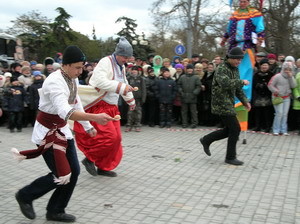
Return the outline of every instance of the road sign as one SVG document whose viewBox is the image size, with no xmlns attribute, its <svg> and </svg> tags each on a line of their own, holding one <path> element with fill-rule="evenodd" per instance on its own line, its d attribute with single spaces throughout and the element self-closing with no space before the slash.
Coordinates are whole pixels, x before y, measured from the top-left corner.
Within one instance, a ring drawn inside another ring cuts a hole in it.
<svg viewBox="0 0 300 224">
<path fill-rule="evenodd" d="M 177 45 L 175 48 L 175 52 L 177 55 L 181 55 L 185 53 L 186 52 L 186 48 L 182 45 Z"/>
</svg>

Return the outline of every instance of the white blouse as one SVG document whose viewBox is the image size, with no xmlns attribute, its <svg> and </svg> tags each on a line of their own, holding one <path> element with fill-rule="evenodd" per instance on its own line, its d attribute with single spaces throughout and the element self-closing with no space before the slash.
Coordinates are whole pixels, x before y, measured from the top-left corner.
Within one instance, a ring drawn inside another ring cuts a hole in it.
<svg viewBox="0 0 300 224">
<path fill-rule="evenodd" d="M 60 70 L 57 70 L 49 75 L 44 82 L 42 88 L 39 89 L 39 94 L 40 98 L 39 103 L 39 110 L 40 110 L 46 113 L 58 115 L 61 118 L 67 121 L 73 112 L 77 110 L 84 112 L 84 110 L 79 97 L 76 93 L 76 100 L 74 104 L 69 104 L 68 101 L 70 95 L 70 91 L 66 82 L 62 75 Z M 32 142 L 36 144 L 41 144 L 41 142 L 45 136 L 49 129 L 42 125 L 36 120 L 34 127 L 32 135 Z M 67 139 L 74 139 L 68 123 L 60 129 L 65 135 Z M 79 121 L 85 130 L 89 130 L 93 127 L 89 121 Z M 78 87 L 78 80 L 76 80 L 76 84 Z"/>
</svg>

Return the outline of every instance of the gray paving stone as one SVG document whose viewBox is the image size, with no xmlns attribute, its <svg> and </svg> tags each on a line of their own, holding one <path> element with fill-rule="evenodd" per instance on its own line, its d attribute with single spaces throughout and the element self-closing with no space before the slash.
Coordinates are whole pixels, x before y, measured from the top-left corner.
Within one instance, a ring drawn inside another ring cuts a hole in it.
<svg viewBox="0 0 300 224">
<path fill-rule="evenodd" d="M 77 223 L 102 224 L 141 224 L 145 223 L 170 224 L 225 224 L 229 223 L 248 224 L 260 223 L 273 224 L 282 223 L 289 224 L 300 223 L 300 197 L 299 188 L 300 152 L 299 148 L 300 140 L 299 136 L 293 134 L 287 137 L 266 135 L 255 133 L 247 133 L 247 144 L 238 143 L 238 158 L 245 162 L 244 166 L 237 167 L 224 164 L 226 140 L 213 143 L 211 147 L 212 156 L 208 157 L 204 154 L 199 141 L 200 137 L 210 132 L 206 128 L 180 130 L 180 128 L 166 129 L 143 127 L 141 133 L 123 133 L 124 156 L 122 162 L 116 170 L 118 178 L 97 177 L 90 176 L 81 165 L 81 172 L 78 183 L 68 207 L 66 211 L 77 216 Z M 45 220 L 46 207 L 50 193 L 35 201 L 34 206 L 38 217 L 32 221 L 23 217 L 14 198 L 15 192 L 26 184 L 38 177 L 46 174 L 48 170 L 42 158 L 24 161 L 18 163 L 12 159 L 10 148 L 16 146 L 20 151 L 36 147 L 30 141 L 32 128 L 25 128 L 22 133 L 11 134 L 6 128 L 0 126 L 0 223 L 19 224 L 29 223 L 36 224 L 50 223 Z M 83 158 L 82 152 L 78 151 L 79 161 Z"/>
</svg>

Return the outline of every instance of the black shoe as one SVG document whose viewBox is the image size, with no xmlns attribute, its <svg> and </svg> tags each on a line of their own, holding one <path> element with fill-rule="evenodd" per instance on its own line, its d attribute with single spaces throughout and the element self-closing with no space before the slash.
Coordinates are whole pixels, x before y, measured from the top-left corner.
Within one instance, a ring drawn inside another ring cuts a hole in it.
<svg viewBox="0 0 300 224">
<path fill-rule="evenodd" d="M 187 128 L 187 125 L 182 125 L 182 128 Z"/>
<path fill-rule="evenodd" d="M 165 127 L 165 125 L 161 125 L 158 127 L 163 128 Z"/>
<path fill-rule="evenodd" d="M 84 165 L 87 172 L 93 176 L 97 176 L 97 172 L 93 162 L 92 162 L 86 158 L 81 161 L 83 165 Z"/>
<path fill-rule="evenodd" d="M 166 125 L 166 128 L 171 128 L 171 125 Z"/>
<path fill-rule="evenodd" d="M 111 177 L 116 177 L 117 175 L 117 173 L 113 171 L 107 171 L 99 169 L 97 169 L 97 174 L 100 175 Z"/>
<path fill-rule="evenodd" d="M 206 144 L 204 141 L 203 136 L 201 139 L 200 137 L 200 142 L 203 146 L 204 152 L 209 156 L 211 156 L 211 153 L 209 149 L 209 144 Z"/>
<path fill-rule="evenodd" d="M 191 124 L 191 128 L 194 129 L 197 127 L 194 123 L 192 126 Z"/>
<path fill-rule="evenodd" d="M 261 128 L 259 127 L 257 127 L 252 130 L 256 132 L 258 131 L 261 131 Z"/>
<path fill-rule="evenodd" d="M 21 211 L 24 216 L 29 219 L 35 219 L 36 215 L 33 208 L 32 203 L 27 203 L 23 201 L 20 197 L 19 193 L 18 191 L 15 195 L 15 197 L 19 205 Z"/>
<path fill-rule="evenodd" d="M 53 221 L 68 222 L 74 222 L 76 221 L 76 217 L 70 214 L 62 213 L 49 213 L 49 211 L 46 215 L 46 219 L 49 221 Z"/>
<path fill-rule="evenodd" d="M 268 133 L 270 132 L 270 128 L 265 128 L 267 129 L 262 130 L 263 132 Z"/>
<path fill-rule="evenodd" d="M 226 158 L 225 163 L 238 166 L 241 165 L 242 165 L 244 164 L 245 163 L 237 159 L 233 159 L 231 160 L 227 159 Z"/>
</svg>

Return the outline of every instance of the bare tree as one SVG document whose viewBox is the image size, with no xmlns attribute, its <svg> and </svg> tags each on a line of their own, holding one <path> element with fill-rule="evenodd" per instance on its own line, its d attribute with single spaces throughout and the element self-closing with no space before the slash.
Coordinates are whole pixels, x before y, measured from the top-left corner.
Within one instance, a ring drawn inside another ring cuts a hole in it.
<svg viewBox="0 0 300 224">
<path fill-rule="evenodd" d="M 299 0 L 268 0 L 267 10 L 265 14 L 266 28 L 266 33 L 267 51 L 277 53 L 282 53 L 288 55 L 299 55 L 300 40 L 299 36 L 300 22 L 300 17 Z"/>
<path fill-rule="evenodd" d="M 164 42 L 171 34 L 173 43 L 176 46 L 174 42 L 180 43 L 188 47 L 188 51 L 190 44 L 192 52 L 188 52 L 187 56 L 190 57 L 192 53 L 201 53 L 207 55 L 212 52 L 220 54 L 222 50 L 216 40 L 219 36 L 220 38 L 224 32 L 228 18 L 227 12 L 221 11 L 225 4 L 223 1 L 216 7 L 212 8 L 211 1 L 205 0 L 192 0 L 194 1 L 186 0 L 164 0 L 162 1 L 157 1 L 153 3 L 152 11 L 155 20 L 157 31 L 155 35 L 156 39 L 160 35 L 164 35 Z M 165 5 L 170 5 L 169 10 L 161 10 Z M 158 30 L 164 27 L 164 31 Z"/>
</svg>

